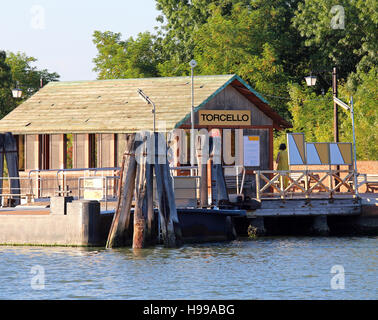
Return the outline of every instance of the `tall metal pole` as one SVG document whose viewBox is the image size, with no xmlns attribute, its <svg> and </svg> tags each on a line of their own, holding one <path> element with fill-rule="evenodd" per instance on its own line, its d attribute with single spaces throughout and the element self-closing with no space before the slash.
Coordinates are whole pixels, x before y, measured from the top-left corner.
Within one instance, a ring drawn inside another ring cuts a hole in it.
<svg viewBox="0 0 378 320">
<path fill-rule="evenodd" d="M 354 113 L 354 109 L 353 96 L 351 96 L 351 102 L 350 100 L 351 108 L 351 117 L 352 121 L 353 137 L 354 156 L 354 175 L 355 193 L 358 198 L 359 193 L 358 195 L 357 177 L 357 166 L 356 147 L 356 141 L 355 130 Z"/>
<path fill-rule="evenodd" d="M 190 160 L 191 166 L 194 166 L 195 162 L 195 140 L 194 123 L 195 119 L 194 110 L 194 68 L 196 67 L 197 63 L 195 60 L 191 60 L 189 64 L 191 68 L 191 124 L 190 143 L 190 147 L 191 145 L 190 152 Z"/>
<path fill-rule="evenodd" d="M 334 142 L 339 142 L 339 138 L 338 121 L 338 107 L 336 103 L 334 101 Z M 338 96 L 337 83 L 337 70 L 335 66 L 333 69 L 332 78 L 333 96 L 336 97 Z"/>
<path fill-rule="evenodd" d="M 152 109 L 153 117 L 153 132 L 155 135 L 156 131 L 156 110 L 155 103 L 151 101 L 151 102 L 153 106 L 153 111 Z"/>
<path fill-rule="evenodd" d="M 191 159 L 190 160 L 191 166 L 194 166 L 194 69 L 192 66 L 191 71 L 191 132 L 190 136 L 191 150 L 191 156 L 190 154 Z"/>
<path fill-rule="evenodd" d="M 339 141 L 338 119 L 338 108 L 337 103 L 334 102 L 334 142 L 338 143 Z M 337 98 L 338 93 L 337 86 L 337 71 L 336 67 L 333 68 L 332 77 L 332 82 L 333 96 Z M 336 168 L 336 175 L 338 176 L 339 174 L 340 166 L 337 165 Z M 337 180 L 335 177 L 335 185 L 337 185 Z M 335 190 L 337 191 L 341 190 L 339 189 Z"/>
</svg>

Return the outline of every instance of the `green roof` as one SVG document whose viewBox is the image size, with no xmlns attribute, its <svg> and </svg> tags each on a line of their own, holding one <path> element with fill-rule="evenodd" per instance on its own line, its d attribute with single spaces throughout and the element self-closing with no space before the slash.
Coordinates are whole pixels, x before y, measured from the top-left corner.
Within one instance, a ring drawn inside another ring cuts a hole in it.
<svg viewBox="0 0 378 320">
<path fill-rule="evenodd" d="M 144 130 L 152 130 L 153 124 L 153 115 L 150 106 L 139 97 L 137 91 L 139 87 L 156 105 L 156 122 L 164 121 L 167 129 L 170 130 L 178 126 L 191 115 L 191 77 L 162 77 L 160 78 L 151 78 L 58 82 L 51 82 L 41 89 L 34 95 L 6 116 L 0 122 L 0 132 L 11 132 L 18 134 L 89 133 L 129 133 Z M 282 124 L 286 122 L 274 112 L 263 98 L 236 75 L 218 75 L 214 76 L 194 76 L 194 105 L 197 110 L 221 90 L 231 83 L 236 82 L 247 90 L 253 98 L 266 107 L 265 113 L 272 112 Z"/>
</svg>

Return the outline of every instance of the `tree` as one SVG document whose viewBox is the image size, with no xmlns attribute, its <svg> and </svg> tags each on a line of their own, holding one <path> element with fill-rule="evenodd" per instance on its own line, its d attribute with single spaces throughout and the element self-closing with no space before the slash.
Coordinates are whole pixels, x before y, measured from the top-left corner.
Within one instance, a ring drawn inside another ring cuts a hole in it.
<svg viewBox="0 0 378 320">
<path fill-rule="evenodd" d="M 219 8 L 214 8 L 213 15 L 208 19 L 207 23 L 201 26 L 195 34 L 195 56 L 199 66 L 197 72 L 204 74 L 220 74 L 235 73 L 239 75 L 248 82 L 259 92 L 263 95 L 267 95 L 267 100 L 270 100 L 271 106 L 284 116 L 288 118 L 287 108 L 282 100 L 274 99 L 269 99 L 269 96 L 287 96 L 286 82 L 290 79 L 285 72 L 277 51 L 269 40 L 272 36 L 262 30 L 264 28 L 256 26 L 257 19 L 255 14 L 248 8 L 240 4 L 234 6 L 230 15 L 224 16 Z"/>
<path fill-rule="evenodd" d="M 102 32 L 96 30 L 93 34 L 93 43 L 96 45 L 98 52 L 97 56 L 93 59 L 95 66 L 94 71 L 98 72 L 98 79 L 136 78 L 145 77 L 151 77 L 158 76 L 157 67 L 158 61 L 158 57 L 155 51 L 154 44 L 154 37 L 148 32 L 140 33 L 135 40 L 131 37 L 125 41 L 121 41 L 121 33 L 115 33 L 108 31 Z"/>
<path fill-rule="evenodd" d="M 346 102 L 349 101 L 350 96 L 353 95 L 354 104 L 355 122 L 356 140 L 357 158 L 360 160 L 378 160 L 378 130 L 378 110 L 377 106 L 378 96 L 378 67 L 374 67 L 365 73 L 359 72 L 358 75 L 361 80 L 355 91 L 351 91 L 349 87 L 345 85 L 340 88 L 340 94 Z M 344 141 L 352 141 L 352 126 L 349 114 L 343 111 L 344 115 L 340 125 L 341 130 L 344 134 Z"/>
<path fill-rule="evenodd" d="M 340 78 L 346 79 L 350 73 L 360 69 L 367 71 L 372 66 L 377 64 L 377 56 L 376 54 L 378 50 L 376 33 L 378 20 L 378 3 L 374 0 L 341 0 L 337 2 L 337 8 L 334 3 L 327 0 L 306 0 L 300 3 L 293 19 L 293 24 L 300 32 L 304 38 L 304 42 L 307 47 L 312 48 L 311 53 L 307 58 L 309 63 L 308 69 L 326 66 L 331 70 L 331 66 L 338 66 Z"/>
<path fill-rule="evenodd" d="M 0 119 L 2 118 L 14 108 L 16 104 L 12 96 L 12 76 L 11 69 L 6 62 L 6 54 L 4 51 L 0 51 Z"/>
<path fill-rule="evenodd" d="M 23 92 L 23 99 L 18 102 L 20 102 L 28 98 L 40 89 L 40 84 L 41 78 L 44 85 L 52 81 L 57 81 L 60 77 L 56 72 L 50 73 L 47 69 L 39 70 L 34 66 L 31 65 L 39 60 L 35 58 L 20 52 L 16 53 L 8 52 L 7 56 L 6 61 L 10 68 L 12 77 L 12 81 L 14 86 L 18 85 Z"/>
<path fill-rule="evenodd" d="M 190 70 L 188 63 L 194 56 L 194 51 L 195 43 L 194 34 L 202 25 L 206 23 L 208 19 L 211 15 L 214 7 L 218 8 L 223 16 L 230 15 L 235 4 L 240 3 L 246 5 L 251 1 L 247 0 L 156 0 L 157 4 L 156 8 L 163 13 L 156 19 L 164 26 L 160 27 L 158 40 L 160 44 L 162 55 L 162 62 L 159 66 L 159 73 L 165 76 L 184 75 L 189 74 Z"/>
</svg>

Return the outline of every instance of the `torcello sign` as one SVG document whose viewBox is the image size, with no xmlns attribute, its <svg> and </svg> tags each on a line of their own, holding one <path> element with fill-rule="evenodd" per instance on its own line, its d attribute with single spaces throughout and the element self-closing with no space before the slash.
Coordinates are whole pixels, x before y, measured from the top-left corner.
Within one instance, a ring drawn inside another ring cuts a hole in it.
<svg viewBox="0 0 378 320">
<path fill-rule="evenodd" d="M 199 110 L 199 125 L 211 125 L 211 126 L 215 125 L 222 126 L 251 126 L 251 110 Z"/>
</svg>

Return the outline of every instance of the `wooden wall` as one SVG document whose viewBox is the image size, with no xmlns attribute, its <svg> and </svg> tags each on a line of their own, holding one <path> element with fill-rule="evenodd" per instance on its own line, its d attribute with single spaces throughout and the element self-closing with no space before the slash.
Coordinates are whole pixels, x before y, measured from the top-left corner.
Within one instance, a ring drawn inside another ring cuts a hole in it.
<svg viewBox="0 0 378 320">
<path fill-rule="evenodd" d="M 39 139 L 38 135 L 26 135 L 25 138 L 25 170 L 39 169 L 39 158 L 38 154 L 39 146 Z"/>
</svg>

